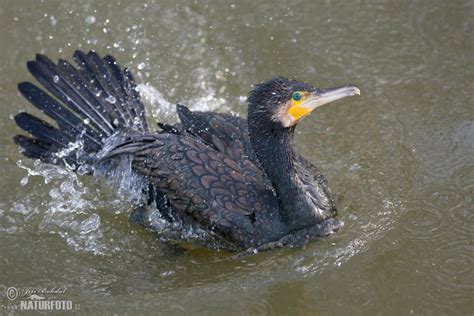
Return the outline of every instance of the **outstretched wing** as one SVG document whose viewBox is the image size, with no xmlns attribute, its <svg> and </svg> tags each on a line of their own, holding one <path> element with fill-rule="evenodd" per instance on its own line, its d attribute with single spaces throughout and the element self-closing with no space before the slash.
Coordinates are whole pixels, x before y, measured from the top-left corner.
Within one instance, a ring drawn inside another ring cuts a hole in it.
<svg viewBox="0 0 474 316">
<path fill-rule="evenodd" d="M 255 166 L 246 165 L 246 172 L 232 159 L 217 151 L 195 137 L 188 135 L 166 134 L 158 134 L 153 137 L 140 135 L 131 138 L 108 153 L 105 159 L 111 159 L 118 156 L 129 155 L 132 160 L 132 166 L 137 172 L 143 175 L 160 191 L 164 193 L 174 209 L 193 218 L 197 222 L 204 227 L 215 231 L 230 241 L 237 243 L 243 247 L 267 242 L 282 235 L 282 230 L 275 229 L 280 221 L 278 210 L 278 201 L 271 191 L 264 187 L 260 170 Z"/>
<path fill-rule="evenodd" d="M 21 113 L 15 116 L 16 124 L 34 137 L 18 135 L 13 139 L 22 147 L 25 155 L 32 158 L 38 158 L 49 163 L 60 163 L 55 154 L 72 142 L 82 139 L 84 143 L 82 150 L 87 153 L 95 153 L 101 150 L 104 139 L 110 136 L 120 129 L 131 128 L 143 132 L 148 132 L 144 106 L 141 101 L 131 74 L 127 69 L 122 70 L 112 56 L 106 56 L 102 58 L 94 52 L 85 53 L 77 50 L 73 55 L 77 63 L 77 67 L 64 60 L 54 63 L 44 55 L 38 54 L 35 60 L 27 63 L 28 69 L 31 73 L 44 88 L 43 90 L 31 82 L 23 82 L 18 85 L 20 93 L 33 105 L 55 121 L 56 127 L 28 113 Z M 70 163 L 74 163 L 77 158 L 74 152 L 64 158 Z"/>
</svg>

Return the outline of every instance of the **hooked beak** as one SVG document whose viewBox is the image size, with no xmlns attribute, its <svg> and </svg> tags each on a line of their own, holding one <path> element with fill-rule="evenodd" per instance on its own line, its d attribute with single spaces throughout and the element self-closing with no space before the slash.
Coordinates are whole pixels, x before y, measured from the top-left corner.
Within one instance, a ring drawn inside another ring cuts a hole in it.
<svg viewBox="0 0 474 316">
<path fill-rule="evenodd" d="M 350 85 L 346 85 L 341 87 L 322 89 L 317 89 L 311 93 L 307 101 L 303 102 L 301 105 L 307 108 L 310 112 L 319 107 L 328 103 L 347 97 L 356 95 L 360 95 L 360 90 L 356 86 Z"/>
<path fill-rule="evenodd" d="M 334 101 L 347 97 L 356 95 L 360 95 L 360 89 L 353 85 L 345 85 L 340 87 L 323 89 L 315 88 L 303 102 L 294 105 L 290 107 L 289 112 L 292 116 L 295 121 L 298 121 L 311 113 L 315 109 L 321 106 Z"/>
</svg>

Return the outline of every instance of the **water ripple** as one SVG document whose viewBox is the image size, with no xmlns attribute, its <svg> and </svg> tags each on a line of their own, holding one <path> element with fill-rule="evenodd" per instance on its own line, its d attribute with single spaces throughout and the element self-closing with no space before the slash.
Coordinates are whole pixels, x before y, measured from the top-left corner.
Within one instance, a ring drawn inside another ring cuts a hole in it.
<svg viewBox="0 0 474 316">
<path fill-rule="evenodd" d="M 440 295 L 439 302 L 449 301 L 452 303 L 472 303 L 472 294 L 474 290 L 474 285 L 472 277 L 474 272 L 474 256 L 473 258 L 474 248 L 472 242 L 468 237 L 453 234 L 445 239 L 435 251 L 435 254 L 429 267 L 434 277 L 430 279 L 433 284 L 434 295 Z"/>
<path fill-rule="evenodd" d="M 428 240 L 438 236 L 444 233 L 446 225 L 446 218 L 439 209 L 421 202 L 414 202 L 407 205 L 408 212 L 407 213 L 408 220 L 406 224 L 405 229 L 409 231 L 412 237 L 417 239 Z"/>
</svg>

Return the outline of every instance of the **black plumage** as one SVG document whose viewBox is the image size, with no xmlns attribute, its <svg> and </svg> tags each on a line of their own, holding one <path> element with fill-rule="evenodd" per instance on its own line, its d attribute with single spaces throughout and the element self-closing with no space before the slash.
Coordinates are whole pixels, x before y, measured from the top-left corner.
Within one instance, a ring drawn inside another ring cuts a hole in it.
<svg viewBox="0 0 474 316">
<path fill-rule="evenodd" d="M 131 161 L 132 169 L 149 182 L 158 208 L 169 220 L 182 218 L 222 239 L 231 248 L 267 247 L 276 243 L 291 245 L 305 239 L 310 235 L 325 235 L 337 229 L 336 208 L 326 180 L 316 167 L 294 151 L 291 145 L 296 124 L 317 106 L 345 96 L 358 94 L 358 88 L 347 86 L 335 89 L 317 89 L 307 84 L 278 77 L 257 86 L 249 96 L 248 119 L 220 113 L 192 111 L 182 105 L 176 106 L 180 122 L 174 125 L 159 123 L 160 131 L 151 131 L 147 124 L 144 107 L 131 74 L 126 68 L 122 71 L 113 56 L 102 58 L 95 52 L 84 53 L 76 50 L 74 57 L 78 68 L 61 59 L 56 65 L 43 55 L 37 55 L 36 60 L 28 63 L 28 69 L 50 94 L 28 82 L 20 83 L 19 90 L 32 104 L 53 119 L 57 127 L 26 113 L 15 115 L 16 124 L 32 136 L 18 135 L 14 137 L 26 156 L 50 163 L 69 163 L 113 166 L 114 162 L 126 157 Z M 57 154 L 71 143 L 81 141 L 81 150 Z"/>
</svg>

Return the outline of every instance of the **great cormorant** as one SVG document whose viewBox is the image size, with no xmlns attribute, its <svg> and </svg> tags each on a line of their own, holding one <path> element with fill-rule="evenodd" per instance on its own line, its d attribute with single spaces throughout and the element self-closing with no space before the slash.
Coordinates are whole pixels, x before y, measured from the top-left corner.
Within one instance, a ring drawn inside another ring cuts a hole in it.
<svg viewBox="0 0 474 316">
<path fill-rule="evenodd" d="M 147 180 L 153 190 L 158 210 L 166 214 L 167 218 L 182 218 L 224 241 L 225 247 L 237 249 L 264 249 L 271 245 L 296 245 L 310 236 L 326 235 L 338 229 L 340 223 L 335 219 L 336 207 L 326 180 L 318 168 L 294 151 L 292 144 L 295 126 L 316 108 L 344 97 L 360 94 L 359 88 L 351 85 L 328 89 L 316 88 L 305 83 L 278 77 L 255 86 L 248 98 L 248 119 L 221 113 L 192 111 L 181 105 L 176 106 L 180 122 L 174 125 L 159 123 L 160 129 L 154 132 L 147 123 L 144 107 L 131 74 L 127 69 L 122 70 L 112 56 L 100 57 L 97 53 L 76 51 L 74 55 L 77 68 L 64 59 L 55 64 L 45 56 L 37 54 L 35 61 L 27 62 L 28 69 L 49 93 L 28 82 L 18 84 L 20 93 L 55 122 L 54 126 L 26 112 L 15 115 L 16 124 L 32 136 L 17 135 L 14 139 L 26 156 L 54 164 L 67 163 L 74 166 L 87 165 L 93 168 L 105 164 L 111 166 L 123 157 L 130 159 L 133 171 Z M 71 142 L 81 146 L 70 147 Z"/>
</svg>

